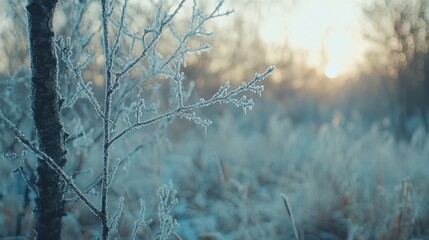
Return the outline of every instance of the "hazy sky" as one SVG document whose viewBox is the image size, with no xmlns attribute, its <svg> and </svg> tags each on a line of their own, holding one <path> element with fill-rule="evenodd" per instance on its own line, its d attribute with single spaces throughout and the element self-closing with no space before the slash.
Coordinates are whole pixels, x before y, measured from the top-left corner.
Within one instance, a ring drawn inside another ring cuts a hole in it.
<svg viewBox="0 0 429 240">
<path fill-rule="evenodd" d="M 292 3 L 284 3 L 285 7 L 281 7 L 283 1 L 279 0 L 271 0 L 272 4 L 262 4 L 263 10 L 265 12 L 260 33 L 264 40 L 276 43 L 281 43 L 287 41 L 293 49 L 299 49 L 308 53 L 309 63 L 314 66 L 330 69 L 332 75 L 337 75 L 342 73 L 356 70 L 357 62 L 361 61 L 362 55 L 366 47 L 361 35 L 360 11 L 364 0 L 297 0 Z"/>
</svg>

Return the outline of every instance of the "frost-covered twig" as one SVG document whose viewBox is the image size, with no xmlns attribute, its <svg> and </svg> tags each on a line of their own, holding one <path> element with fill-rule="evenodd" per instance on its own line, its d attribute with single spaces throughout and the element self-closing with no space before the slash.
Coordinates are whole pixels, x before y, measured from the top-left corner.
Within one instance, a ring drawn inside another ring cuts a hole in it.
<svg viewBox="0 0 429 240">
<path fill-rule="evenodd" d="M 140 227 L 145 227 L 152 222 L 152 219 L 146 220 L 145 219 L 145 209 L 146 211 L 145 203 L 141 198 L 140 201 L 140 209 L 139 214 L 136 221 L 135 222 L 133 227 L 132 232 L 130 239 L 133 240 L 136 238 L 137 232 Z"/>
<path fill-rule="evenodd" d="M 101 182 L 102 176 L 98 176 L 87 188 L 86 186 L 86 189 L 82 191 L 84 195 L 92 196 L 97 195 L 97 191 L 96 193 L 95 189 Z M 71 197 L 67 199 L 65 199 L 67 203 L 68 202 L 75 202 L 79 200 L 79 196 L 74 196 L 76 197 Z"/>
<path fill-rule="evenodd" d="M 213 97 L 208 100 L 200 99 L 200 101 L 194 104 L 188 105 L 183 107 L 179 107 L 175 109 L 152 118 L 141 122 L 136 122 L 126 128 L 110 140 L 108 144 L 110 145 L 134 129 L 149 125 L 158 121 L 164 119 L 170 118 L 176 115 L 181 116 L 193 121 L 198 124 L 206 127 L 211 124 L 211 121 L 203 120 L 192 113 L 195 109 L 206 107 L 218 103 L 228 103 L 232 102 L 239 107 L 241 107 L 245 110 L 251 110 L 254 104 L 252 99 L 248 99 L 243 96 L 240 100 L 233 98 L 237 95 L 245 91 L 251 91 L 255 93 L 260 94 L 264 88 L 255 84 L 262 81 L 275 70 L 275 67 L 269 67 L 264 73 L 260 74 L 256 74 L 254 78 L 251 81 L 242 83 L 240 86 L 232 91 L 228 92 L 230 86 L 228 82 L 218 90 L 218 92 L 213 95 Z"/>
<path fill-rule="evenodd" d="M 94 123 L 92 124 L 84 130 L 85 129 L 80 129 L 72 135 L 70 135 L 66 134 L 65 143 L 67 144 L 72 142 L 86 135 L 86 133 L 87 133 L 92 130 L 95 129 L 96 125 L 96 123 Z M 94 139 L 94 142 L 96 142 L 97 138 L 96 136 Z"/>
<path fill-rule="evenodd" d="M 125 0 L 123 5 L 121 15 L 119 24 L 118 31 L 115 38 L 115 41 L 112 48 L 111 55 L 112 56 L 109 56 L 111 63 L 110 62 L 111 66 L 113 64 L 113 60 L 115 56 L 115 54 L 119 47 L 120 39 L 123 29 L 125 25 L 126 17 L 126 13 L 128 0 Z"/>
<path fill-rule="evenodd" d="M 260 86 L 256 84 L 262 81 L 272 73 L 274 72 L 275 68 L 274 66 L 270 66 L 264 73 L 260 74 L 255 74 L 255 76 L 252 80 L 248 82 L 244 82 L 237 88 L 232 91 L 228 92 L 230 86 L 228 82 L 223 86 L 208 100 L 200 99 L 201 100 L 197 103 L 184 107 L 182 111 L 187 111 L 208 106 L 215 103 L 227 103 L 232 102 L 239 107 L 243 107 L 244 111 L 245 109 L 251 110 L 254 104 L 251 99 L 247 100 L 246 98 L 241 98 L 240 100 L 233 98 L 244 91 L 250 91 L 259 95 L 260 95 L 264 89 L 262 85 Z"/>
<path fill-rule="evenodd" d="M 167 65 L 178 55 L 183 55 L 183 53 L 179 54 L 183 47 L 186 43 L 190 37 L 198 35 L 211 35 L 205 31 L 201 31 L 202 27 L 208 20 L 219 17 L 228 15 L 234 12 L 233 10 L 229 10 L 225 12 L 220 13 L 219 10 L 224 5 L 224 0 L 220 0 L 213 11 L 209 15 L 205 15 L 198 9 L 195 1 L 194 0 L 193 8 L 192 17 L 188 32 L 187 32 L 183 38 L 180 37 L 171 25 L 170 28 L 173 33 L 179 41 L 179 45 L 176 49 L 165 62 L 160 68 L 161 69 Z M 201 50 L 206 50 L 210 47 L 206 46 L 201 48 Z M 189 49 L 185 48 L 184 52 L 189 52 Z"/>
<path fill-rule="evenodd" d="M 300 239 L 298 233 L 295 222 L 294 215 L 293 215 L 291 207 L 287 197 L 285 194 L 281 194 L 282 199 L 286 208 L 288 214 L 291 220 L 292 225 L 294 233 L 295 239 L 298 240 Z"/>
<path fill-rule="evenodd" d="M 120 166 L 126 162 L 129 158 L 139 150 L 147 144 L 140 144 L 140 145 L 136 147 L 131 151 L 124 158 L 118 159 L 115 163 L 115 164 L 110 171 L 109 175 L 109 179 L 108 186 L 110 186 L 119 167 Z M 86 188 L 84 191 L 81 191 L 86 195 L 95 195 L 90 192 L 93 191 L 102 181 L 103 177 L 104 176 L 100 175 L 90 184 Z M 72 198 L 67 199 L 67 202 L 73 202 L 78 200 L 80 198 L 76 197 L 72 197 Z"/>
<path fill-rule="evenodd" d="M 22 166 L 18 166 L 13 172 L 13 173 L 17 173 L 20 174 L 23 180 L 26 185 L 33 193 L 37 194 L 37 190 L 34 185 L 34 184 L 31 183 L 30 179 L 25 172 Z"/>
<path fill-rule="evenodd" d="M 111 55 L 110 51 L 108 17 L 109 19 L 109 7 L 111 7 L 111 11 L 113 11 L 113 6 L 106 2 L 106 0 L 101 0 L 102 31 L 103 46 L 105 61 L 105 85 L 104 108 L 103 131 L 104 138 L 103 141 L 103 162 L 101 196 L 101 211 L 102 233 L 103 240 L 108 240 L 110 232 L 109 224 L 108 211 L 108 183 L 110 180 L 108 179 L 109 175 L 110 153 L 108 142 L 110 141 L 110 136 L 111 130 L 110 119 L 112 100 L 112 85 L 111 72 L 112 62 Z"/>
<path fill-rule="evenodd" d="M 142 38 L 143 43 L 145 41 L 145 37 L 148 32 L 152 32 L 154 35 L 152 39 L 148 45 L 145 45 L 140 55 L 132 61 L 120 72 L 115 75 L 116 83 L 115 82 L 115 87 L 116 89 L 118 83 L 122 77 L 126 74 L 138 63 L 145 57 L 146 57 L 148 53 L 156 43 L 158 40 L 164 28 L 177 14 L 182 7 L 183 7 L 185 0 L 182 0 L 176 8 L 171 15 L 164 16 L 157 26 L 149 30 L 145 29 L 145 33 Z"/>
<path fill-rule="evenodd" d="M 125 198 L 124 197 L 120 197 L 119 202 L 118 208 L 116 212 L 112 217 L 111 221 L 110 222 L 110 230 L 113 230 L 117 228 L 117 225 L 121 215 L 122 215 L 123 210 L 124 206 L 124 202 Z"/>
<path fill-rule="evenodd" d="M 110 140 L 109 145 L 113 144 L 116 141 L 134 129 L 152 124 L 153 123 L 160 121 L 160 120 L 169 118 L 179 113 L 179 109 L 177 109 L 160 115 L 145 121 L 141 122 L 136 122 L 130 126 L 125 129 L 117 135 Z"/>
<path fill-rule="evenodd" d="M 158 211 L 158 217 L 160 226 L 160 230 L 152 237 L 153 240 L 157 239 L 162 240 L 167 240 L 169 236 L 173 233 L 174 228 L 178 226 L 177 220 L 173 218 L 171 212 L 172 208 L 178 204 L 178 200 L 176 197 L 177 192 L 174 188 L 172 181 L 170 180 L 169 184 L 164 184 L 158 189 L 157 194 L 159 198 Z"/>
<path fill-rule="evenodd" d="M 60 54 L 61 59 L 74 74 L 75 79 L 77 80 L 79 85 L 84 91 L 88 97 L 96 112 L 101 118 L 104 118 L 104 115 L 98 102 L 92 90 L 91 86 L 92 82 L 90 81 L 86 83 L 85 82 L 82 76 L 82 70 L 89 64 L 91 57 L 88 55 L 82 64 L 74 65 L 70 59 L 73 54 L 73 51 L 71 43 L 71 38 L 67 38 L 66 40 L 61 36 L 57 37 L 55 42 L 57 49 Z M 72 98 L 72 102 L 73 101 L 77 100 Z M 70 100 L 68 104 L 72 103 Z M 76 91 L 79 92 L 79 89 Z"/>
<path fill-rule="evenodd" d="M 66 183 L 68 185 L 69 185 L 73 192 L 75 192 L 88 208 L 98 217 L 101 217 L 100 212 L 95 205 L 92 204 L 89 200 L 74 182 L 72 178 L 65 173 L 61 167 L 56 164 L 54 160 L 45 153 L 39 149 L 36 145 L 27 140 L 20 130 L 18 130 L 15 126 L 0 110 L 0 121 L 4 123 L 8 129 L 12 131 L 14 135 L 22 144 L 28 148 L 40 158 L 44 160 Z"/>
</svg>

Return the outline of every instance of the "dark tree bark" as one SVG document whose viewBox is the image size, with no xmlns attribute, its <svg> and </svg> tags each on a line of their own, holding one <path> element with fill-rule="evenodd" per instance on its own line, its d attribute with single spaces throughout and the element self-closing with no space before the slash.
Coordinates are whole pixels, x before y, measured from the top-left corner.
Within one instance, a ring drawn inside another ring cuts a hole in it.
<svg viewBox="0 0 429 240">
<path fill-rule="evenodd" d="M 55 54 L 54 35 L 52 23 L 57 0 L 28 0 L 27 8 L 28 22 L 29 47 L 32 89 L 32 109 L 38 138 L 39 148 L 49 156 L 62 168 L 66 162 L 66 153 L 64 145 L 64 131 L 60 117 L 60 103 L 57 79 L 57 59 Z M 46 162 L 39 158 L 37 169 L 37 183 L 36 181 L 37 193 L 35 203 L 35 238 L 44 240 L 51 239 L 60 239 L 61 233 L 61 221 L 65 213 L 64 207 L 65 205 L 63 197 L 64 191 L 64 183 L 56 173 Z"/>
</svg>

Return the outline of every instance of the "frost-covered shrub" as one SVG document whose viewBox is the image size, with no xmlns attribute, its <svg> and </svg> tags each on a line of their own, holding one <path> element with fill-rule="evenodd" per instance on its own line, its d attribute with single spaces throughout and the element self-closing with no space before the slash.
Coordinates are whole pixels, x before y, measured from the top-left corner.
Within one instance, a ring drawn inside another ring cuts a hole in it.
<svg viewBox="0 0 429 240">
<path fill-rule="evenodd" d="M 29 189 L 33 190 L 36 196 L 36 219 L 48 219 L 40 215 L 45 212 L 54 212 L 55 220 L 66 213 L 58 211 L 64 207 L 62 199 L 48 211 L 40 203 L 46 202 L 40 196 L 49 190 L 66 188 L 64 196 L 70 215 L 76 214 L 74 218 L 66 218 L 69 225 L 62 234 L 78 234 L 76 223 L 93 224 L 101 221 L 103 239 L 109 239 L 112 235 L 123 236 L 126 225 L 120 224 L 127 203 L 126 190 L 133 194 L 133 199 L 147 198 L 151 203 L 150 194 L 128 189 L 129 179 L 124 175 L 124 185 L 118 185 L 114 180 L 118 172 L 127 173 L 127 168 L 134 170 L 136 163 L 130 163 L 133 156 L 139 154 L 147 159 L 141 159 L 156 169 L 159 164 L 150 160 L 160 153 L 146 149 L 167 148 L 169 141 L 164 139 L 168 125 L 176 118 L 187 120 L 206 129 L 213 122 L 201 116 L 198 110 L 216 104 L 232 104 L 246 112 L 253 109 L 254 103 L 247 93 L 260 95 L 264 89 L 262 81 L 275 70 L 271 67 L 261 74 L 257 74 L 249 81 L 233 87 L 227 82 L 207 98 L 199 98 L 195 92 L 193 79 L 187 79 L 183 72 L 189 56 L 207 51 L 211 47 L 203 41 L 212 34 L 207 28 L 207 23 L 216 18 L 229 15 L 232 11 L 223 9 L 224 0 L 211 3 L 203 10 L 195 0 L 186 5 L 184 0 L 177 2 L 160 1 L 155 3 L 150 14 L 140 16 L 128 14 L 128 10 L 135 11 L 130 5 L 139 9 L 149 7 L 126 1 L 112 1 L 100 0 L 101 7 L 94 1 L 68 1 L 61 4 L 59 10 L 55 11 L 56 1 L 45 2 L 29 1 L 26 7 L 28 14 L 31 70 L 14 70 L 20 74 L 7 74 L 10 79 L 1 82 L 8 87 L 0 89 L 6 108 L 0 110 L 1 126 L 14 136 L 16 140 L 4 140 L 11 148 L 0 146 L 10 160 L 16 151 L 15 145 L 24 146 L 37 156 L 40 162 L 34 163 L 33 156 L 18 163 L 15 172 L 19 173 Z M 19 117 L 25 118 L 29 116 L 14 110 L 23 107 L 9 100 L 11 93 L 23 86 L 17 75 L 23 75 L 24 80 L 32 79 L 32 94 L 27 104 L 31 101 L 37 132 L 34 136 L 20 130 L 21 126 L 15 123 Z M 161 203 L 158 208 L 158 223 L 160 231 L 152 232 L 153 225 L 144 234 L 155 239 L 168 239 L 177 224 L 170 215 L 171 209 L 177 202 L 169 198 L 176 194 L 172 188 L 161 187 L 158 191 Z M 52 118 L 44 116 L 44 122 L 55 122 L 55 129 L 41 129 L 36 115 L 48 106 L 53 107 Z M 50 34 L 44 34 L 46 45 L 33 40 L 33 33 L 39 33 L 36 28 L 52 34 L 51 13 L 56 11 L 55 32 L 57 36 L 53 40 Z M 48 136 L 55 136 L 60 147 L 45 146 L 40 136 L 49 130 L 54 130 Z M 163 182 L 145 176 L 138 179 L 137 189 L 143 184 L 159 186 Z M 36 60 L 49 56 L 50 62 L 39 69 Z M 58 157 L 48 154 L 50 149 L 58 149 L 62 156 L 60 165 Z M 49 74 L 45 82 L 35 81 L 39 73 Z M 92 213 L 92 218 L 82 214 L 81 203 Z M 36 220 L 36 238 L 40 237 L 37 227 L 47 225 Z M 48 174 L 63 181 L 42 180 Z M 21 235 L 19 228 L 5 234 L 6 235 Z M 137 230 L 127 229 L 134 238 L 138 236 Z M 92 230 L 80 235 L 94 237 Z M 44 106 L 36 103 L 53 99 Z M 57 224 L 52 230 L 58 230 L 62 226 Z M 68 158 L 68 164 L 63 168 L 62 164 Z M 141 22 L 134 19 L 148 17 Z M 33 166 L 37 164 L 37 178 Z M 55 197 L 62 198 L 62 191 Z M 47 92 L 52 92 L 49 96 L 41 94 Z M 140 226 L 144 219 L 134 225 Z M 46 96 L 41 101 L 37 96 Z M 24 199 L 28 199 L 29 194 L 25 193 Z M 48 18 L 40 21 L 39 16 Z M 52 53 L 55 47 L 56 59 Z M 48 184 L 35 184 L 43 181 Z"/>
</svg>

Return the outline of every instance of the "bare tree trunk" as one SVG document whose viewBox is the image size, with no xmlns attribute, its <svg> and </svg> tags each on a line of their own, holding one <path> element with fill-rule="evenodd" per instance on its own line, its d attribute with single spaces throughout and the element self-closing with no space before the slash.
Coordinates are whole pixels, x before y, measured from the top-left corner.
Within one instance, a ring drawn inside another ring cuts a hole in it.
<svg viewBox="0 0 429 240">
<path fill-rule="evenodd" d="M 32 108 L 38 139 L 40 149 L 53 159 L 61 168 L 66 164 L 66 153 L 64 145 L 64 130 L 60 118 L 60 108 L 57 78 L 57 59 L 55 54 L 54 37 L 52 22 L 57 0 L 28 0 L 27 8 L 30 62 L 31 71 L 32 93 Z M 39 158 L 37 169 L 37 193 L 35 203 L 35 233 L 36 239 L 60 239 L 61 235 L 61 219 L 65 215 L 63 195 L 64 189 L 64 183 L 51 167 L 46 162 Z"/>
</svg>

